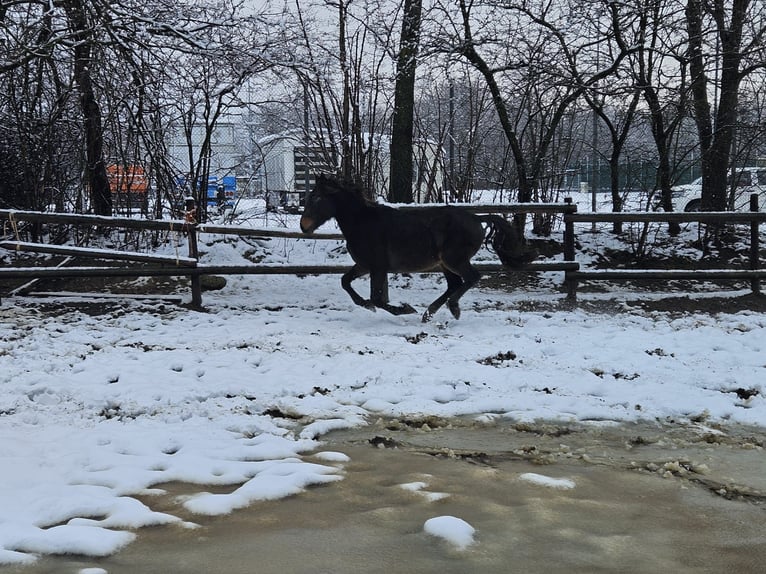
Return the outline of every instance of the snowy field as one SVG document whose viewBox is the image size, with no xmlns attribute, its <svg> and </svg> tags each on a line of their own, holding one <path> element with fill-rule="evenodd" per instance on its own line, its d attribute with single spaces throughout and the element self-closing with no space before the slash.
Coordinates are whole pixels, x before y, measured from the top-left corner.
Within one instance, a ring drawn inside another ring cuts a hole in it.
<svg viewBox="0 0 766 574">
<path fill-rule="evenodd" d="M 195 524 L 153 510 L 134 496 L 161 492 L 163 482 L 181 481 L 200 485 L 198 493 L 184 500 L 184 507 L 199 516 L 226 514 L 257 501 L 290 496 L 309 486 L 343 480 L 345 458 L 336 452 L 321 453 L 324 432 L 361 425 L 378 417 L 469 416 L 481 421 L 550 419 L 599 423 L 641 420 L 693 420 L 701 424 L 753 424 L 765 427 L 766 315 L 747 311 L 730 314 L 671 314 L 630 309 L 614 314 L 572 310 L 525 310 L 528 301 L 561 302 L 561 274 L 552 273 L 539 287 L 511 292 L 476 287 L 463 298 L 463 317 L 456 322 L 444 308 L 426 325 L 418 315 L 393 316 L 356 307 L 340 288 L 339 277 L 230 276 L 224 290 L 204 293 L 204 313 L 162 304 L 105 301 L 102 314 L 87 313 L 77 303 L 95 298 L 69 299 L 54 311 L 37 308 L 32 300 L 5 298 L 0 311 L 0 564 L 31 564 L 39 555 L 65 553 L 105 557 L 133 541 L 137 527 L 160 524 L 194 529 Z M 204 263 L 247 263 L 254 255 L 269 263 L 342 263 L 350 261 L 338 243 L 312 240 L 229 241 L 209 236 L 203 243 Z M 444 289 L 441 279 L 433 275 L 392 278 L 390 299 L 422 309 Z M 424 525 L 424 531 L 451 540 L 458 549 L 472 547 L 474 527 L 457 517 L 437 517 Z M 618 302 L 637 295 L 618 291 L 605 295 L 581 295 L 582 300 L 608 298 Z M 205 485 L 232 485 L 229 494 L 207 494 Z M 543 474 L 520 479 L 547 482 Z"/>
</svg>

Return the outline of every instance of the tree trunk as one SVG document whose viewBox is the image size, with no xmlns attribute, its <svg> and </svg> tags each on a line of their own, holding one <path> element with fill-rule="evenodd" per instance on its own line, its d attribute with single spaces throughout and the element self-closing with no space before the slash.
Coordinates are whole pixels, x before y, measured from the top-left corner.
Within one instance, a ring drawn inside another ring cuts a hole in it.
<svg viewBox="0 0 766 574">
<path fill-rule="evenodd" d="M 412 189 L 413 159 L 414 89 L 422 7 L 422 0 L 405 0 L 399 55 L 398 56 L 391 144 L 390 153 L 390 183 L 389 198 L 391 202 L 411 203 L 413 199 Z"/>
<path fill-rule="evenodd" d="M 697 129 L 700 148 L 702 180 L 702 210 L 715 210 L 714 202 L 711 196 L 711 189 L 719 182 L 712 182 L 711 177 L 713 173 L 710 154 L 713 140 L 713 128 L 710 103 L 708 97 L 708 82 L 704 69 L 702 19 L 702 8 L 700 0 L 688 0 L 686 7 L 686 17 L 689 40 L 689 64 L 691 76 L 690 84 L 694 114 L 694 118 Z"/>
<path fill-rule="evenodd" d="M 656 89 L 646 83 L 643 90 L 644 98 L 649 109 L 651 128 L 658 156 L 657 182 L 661 196 L 661 203 L 663 210 L 669 212 L 673 210 L 672 199 L 672 175 L 669 140 L 669 130 L 666 126 L 661 104 Z M 680 234 L 680 226 L 678 222 L 670 221 L 668 225 L 668 232 L 674 236 Z"/>
<path fill-rule="evenodd" d="M 101 110 L 94 88 L 90 70 L 94 63 L 92 57 L 92 39 L 83 4 L 78 0 L 68 0 L 62 4 L 77 42 L 74 47 L 74 75 L 80 94 L 80 103 L 83 116 L 86 147 L 86 180 L 90 190 L 91 204 L 94 214 L 112 216 L 112 198 L 106 171 L 103 150 L 103 134 Z"/>
<path fill-rule="evenodd" d="M 619 188 L 619 162 L 621 154 L 621 149 L 614 148 L 609 160 L 610 176 L 610 185 L 612 204 L 612 212 L 617 213 L 622 212 L 623 203 Z M 617 235 L 622 233 L 622 222 L 615 221 L 613 224 L 612 232 Z"/>
<path fill-rule="evenodd" d="M 346 32 L 347 4 L 342 0 L 338 3 L 339 13 L 339 60 L 343 81 L 343 89 L 341 119 L 341 157 L 340 168 L 342 177 L 346 180 L 350 180 L 352 176 L 352 172 L 353 160 L 351 152 L 351 131 L 350 127 L 351 91 L 346 44 Z"/>
</svg>

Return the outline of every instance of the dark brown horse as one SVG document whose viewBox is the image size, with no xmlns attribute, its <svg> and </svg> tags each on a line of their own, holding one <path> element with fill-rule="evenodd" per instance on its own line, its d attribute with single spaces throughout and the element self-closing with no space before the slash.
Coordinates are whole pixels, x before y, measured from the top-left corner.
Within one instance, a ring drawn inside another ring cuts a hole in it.
<svg viewBox="0 0 766 574">
<path fill-rule="evenodd" d="M 366 199 L 358 187 L 320 174 L 314 188 L 307 196 L 300 226 L 303 233 L 311 233 L 331 218 L 335 218 L 346 240 L 348 252 L 356 264 L 342 276 L 341 284 L 356 304 L 372 310 L 380 308 L 396 315 L 417 312 L 409 304 L 393 305 L 389 303 L 387 274 L 394 272 L 421 272 L 442 270 L 447 280 L 447 291 L 430 304 L 422 318 L 425 323 L 446 302 L 455 319 L 460 317 L 459 298 L 478 281 L 481 273 L 471 264 L 471 259 L 486 241 L 507 267 L 518 267 L 534 258 L 525 247 L 522 233 L 511 223 L 497 215 L 478 216 L 456 207 L 440 206 L 411 209 L 398 209 L 374 203 Z M 351 286 L 352 281 L 369 273 L 371 293 L 369 300 L 362 298 Z"/>
</svg>

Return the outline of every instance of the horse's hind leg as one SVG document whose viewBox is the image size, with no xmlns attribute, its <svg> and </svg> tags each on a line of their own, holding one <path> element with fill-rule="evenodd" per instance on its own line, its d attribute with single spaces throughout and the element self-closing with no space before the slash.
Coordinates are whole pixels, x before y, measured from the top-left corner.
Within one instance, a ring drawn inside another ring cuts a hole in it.
<svg viewBox="0 0 766 574">
<path fill-rule="evenodd" d="M 453 294 L 463 287 L 463 279 L 457 274 L 444 268 L 443 272 L 447 281 L 447 289 L 444 294 L 443 294 L 431 303 L 422 318 L 422 322 L 428 322 L 431 318 L 445 302 L 447 302 Z M 458 308 L 458 314 L 455 318 L 459 318 L 459 309 Z M 450 308 L 454 315 L 455 315 L 454 311 Z"/>
<path fill-rule="evenodd" d="M 470 262 L 466 262 L 464 266 L 462 266 L 460 275 L 462 279 L 462 284 L 449 295 L 448 302 L 448 307 L 454 317 L 459 320 L 461 312 L 459 305 L 460 298 L 472 287 L 480 280 L 481 276 L 479 272 Z"/>
<path fill-rule="evenodd" d="M 459 305 L 459 301 L 466 291 L 475 285 L 481 277 L 480 273 L 471 263 L 471 259 L 481 246 L 484 238 L 484 230 L 478 218 L 467 221 L 463 227 L 463 233 L 451 233 L 441 247 L 440 259 L 442 267 L 448 282 L 448 291 L 429 306 L 429 313 L 433 314 L 446 300 L 450 311 L 455 318 L 459 319 L 461 313 Z M 424 321 L 431 317 L 424 316 Z"/>
</svg>

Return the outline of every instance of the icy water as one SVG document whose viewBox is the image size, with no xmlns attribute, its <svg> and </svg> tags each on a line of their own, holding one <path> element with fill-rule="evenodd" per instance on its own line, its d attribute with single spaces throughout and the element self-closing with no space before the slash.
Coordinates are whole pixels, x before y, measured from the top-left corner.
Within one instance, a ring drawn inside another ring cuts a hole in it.
<svg viewBox="0 0 766 574">
<path fill-rule="evenodd" d="M 119 553 L 104 559 L 69 557 L 43 558 L 30 567 L 5 569 L 15 573 L 75 573 L 84 568 L 100 567 L 110 573 L 246 573 L 250 574 L 323 573 L 602 573 L 761 573 L 766 563 L 766 466 L 762 429 L 711 429 L 702 425 L 525 425 L 428 420 L 418 421 L 382 421 L 367 428 L 334 433 L 326 438 L 325 449 L 350 456 L 344 480 L 284 500 L 260 503 L 225 517 L 204 517 L 186 514 L 177 497 L 200 489 L 181 484 L 163 485 L 168 494 L 143 500 L 153 508 L 174 513 L 201 526 L 194 530 L 163 526 L 139 530 L 138 540 Z M 423 531 L 429 518 L 447 515 L 461 518 L 476 528 L 475 543 L 463 551 Z M 574 481 L 574 488 L 558 489 L 522 480 L 525 472 Z M 418 491 L 401 487 L 422 482 Z"/>
</svg>

